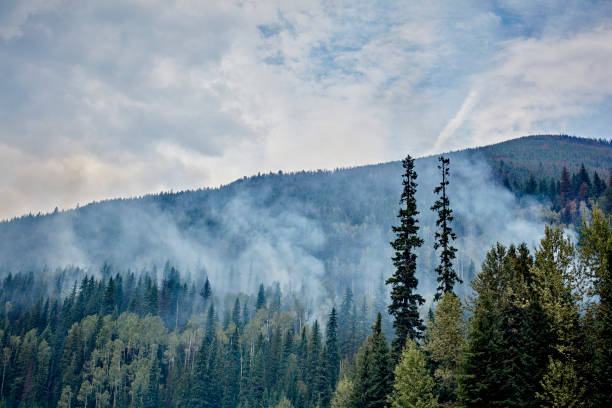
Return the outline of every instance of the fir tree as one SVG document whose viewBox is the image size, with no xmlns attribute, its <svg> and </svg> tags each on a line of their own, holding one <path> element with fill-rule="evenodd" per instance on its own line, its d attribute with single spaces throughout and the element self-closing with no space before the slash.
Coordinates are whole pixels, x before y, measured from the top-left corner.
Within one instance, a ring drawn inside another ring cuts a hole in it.
<svg viewBox="0 0 612 408">
<path fill-rule="evenodd" d="M 560 189 L 561 199 L 561 205 L 564 209 L 568 202 L 573 199 L 572 189 L 572 185 L 570 179 L 569 173 L 566 167 L 563 167 L 561 177 Z"/>
<path fill-rule="evenodd" d="M 592 284 L 589 295 L 599 298 L 599 302 L 594 304 L 591 311 L 593 318 L 592 326 L 593 358 L 593 373 L 595 378 L 593 382 L 594 398 L 598 406 L 612 406 L 612 400 L 612 217 L 604 215 L 602 211 L 597 207 L 593 210 L 590 223 L 583 220 L 582 226 L 579 231 L 580 235 L 579 250 L 580 259 L 587 278 Z"/>
<path fill-rule="evenodd" d="M 533 295 L 525 283 L 524 273 L 530 273 L 529 257 L 517 262 L 517 256 L 513 247 L 508 250 L 498 243 L 487 255 L 481 271 L 472 283 L 476 295 L 470 307 L 472 313 L 467 344 L 462 366 L 463 373 L 459 378 L 459 398 L 464 406 L 474 407 L 507 406 L 538 407 L 534 394 L 540 390 L 539 383 L 547 367 L 547 357 L 552 351 L 550 345 L 551 337 L 548 320 L 539 302 L 538 296 Z M 516 266 L 526 262 L 529 267 L 522 273 Z"/>
<path fill-rule="evenodd" d="M 335 388 L 338 378 L 340 363 L 337 334 L 337 318 L 336 309 L 332 308 L 327 324 L 326 331 L 325 354 L 325 362 L 326 366 L 327 382 L 331 390 Z"/>
<path fill-rule="evenodd" d="M 438 408 L 437 398 L 434 395 L 434 382 L 427 370 L 425 357 L 418 349 L 414 341 L 408 340 L 406 346 L 402 352 L 399 364 L 395 367 L 395 380 L 392 393 L 389 397 L 390 408 Z"/>
<path fill-rule="evenodd" d="M 419 339 L 424 328 L 423 323 L 419 316 L 418 307 L 424 303 L 423 297 L 416 292 L 418 281 L 415 275 L 416 271 L 416 249 L 422 245 L 423 240 L 417 236 L 418 228 L 416 216 L 418 215 L 415 193 L 417 185 L 416 181 L 417 175 L 414 169 L 414 159 L 408 155 L 402 162 L 405 172 L 403 176 L 403 190 L 400 201 L 400 208 L 398 216 L 401 225 L 393 227 L 393 231 L 396 235 L 396 239 L 391 244 L 395 252 L 392 260 L 396 270 L 386 283 L 391 285 L 391 303 L 389 307 L 389 313 L 395 317 L 393 326 L 397 335 L 393 341 L 393 350 L 398 358 L 407 338 Z"/>
<path fill-rule="evenodd" d="M 430 354 L 436 368 L 434 375 L 438 383 L 439 395 L 442 402 L 455 402 L 463 350 L 465 345 L 465 326 L 463 318 L 463 310 L 460 299 L 451 292 L 446 292 L 436 306 L 433 319 L 430 319 L 426 339 L 425 348 Z"/>
<path fill-rule="evenodd" d="M 391 357 L 385 336 L 382 332 L 381 316 L 378 313 L 376 323 L 372 328 L 373 332 L 368 338 L 359 353 L 358 357 L 355 382 L 355 389 L 353 402 L 353 406 L 367 408 L 384 408 L 391 390 L 393 378 Z"/>
<path fill-rule="evenodd" d="M 442 179 L 440 185 L 434 188 L 434 193 L 439 195 L 439 199 L 434 204 L 431 209 L 438 212 L 438 217 L 436 224 L 439 230 L 435 234 L 434 250 L 442 249 L 440 257 L 440 264 L 436 269 L 438 285 L 436 294 L 434 299 L 439 300 L 444 293 L 452 292 L 455 282 L 462 283 L 454 270 L 453 263 L 457 249 L 450 242 L 455 240 L 456 236 L 450 225 L 454 219 L 447 194 L 447 187 L 449 183 L 449 159 L 440 155 L 438 169 L 441 169 Z"/>
<path fill-rule="evenodd" d="M 352 357 L 356 351 L 355 348 L 356 324 L 354 311 L 353 294 L 351 287 L 347 285 L 340 309 L 340 312 L 338 316 L 338 326 L 339 328 L 338 333 L 340 352 L 343 357 Z"/>
<path fill-rule="evenodd" d="M 263 283 L 259 285 L 259 288 L 256 303 L 256 311 L 258 311 L 261 309 L 266 307 L 266 302 L 265 291 Z"/>
</svg>

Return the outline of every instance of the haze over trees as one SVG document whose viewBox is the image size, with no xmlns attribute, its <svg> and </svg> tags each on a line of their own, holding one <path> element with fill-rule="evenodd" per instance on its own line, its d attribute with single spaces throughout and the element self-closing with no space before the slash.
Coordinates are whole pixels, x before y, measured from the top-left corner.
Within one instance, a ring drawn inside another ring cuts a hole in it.
<svg viewBox="0 0 612 408">
<path fill-rule="evenodd" d="M 134 269 L 127 265 L 104 263 L 96 270 L 74 267 L 7 270 L 0 284 L 0 405 L 10 407 L 301 407 L 305 408 L 418 407 L 460 406 L 599 407 L 611 406 L 612 374 L 612 218 L 592 200 L 588 206 L 572 241 L 559 221 L 546 227 L 536 246 L 523 243 L 531 238 L 490 246 L 480 267 L 474 267 L 471 297 L 464 297 L 452 244 L 455 230 L 458 242 L 466 228 L 460 224 L 446 190 L 456 181 L 454 163 L 452 183 L 448 181 L 449 159 L 440 160 L 440 172 L 432 171 L 442 180 L 429 200 L 439 218 L 418 218 L 417 200 L 418 188 L 415 161 L 409 156 L 402 163 L 404 171 L 400 203 L 393 229 L 392 254 L 383 261 L 395 267 L 387 276 L 371 273 L 372 285 L 328 277 L 318 282 L 335 287 L 324 293 L 339 293 L 330 299 L 307 292 L 314 286 L 258 280 L 253 271 L 228 271 L 230 284 L 251 273 L 251 278 L 233 287 L 212 274 L 187 274 L 171 262 Z M 419 264 L 428 266 L 427 279 L 438 282 L 437 300 L 425 306 L 424 299 L 434 299 L 435 292 L 416 277 Z M 564 198 L 571 194 L 569 171 L 564 171 Z M 589 174 L 578 168 L 582 186 Z M 391 293 L 388 299 L 384 283 L 385 276 Z M 421 237 L 427 233 L 436 238 L 428 241 Z"/>
</svg>

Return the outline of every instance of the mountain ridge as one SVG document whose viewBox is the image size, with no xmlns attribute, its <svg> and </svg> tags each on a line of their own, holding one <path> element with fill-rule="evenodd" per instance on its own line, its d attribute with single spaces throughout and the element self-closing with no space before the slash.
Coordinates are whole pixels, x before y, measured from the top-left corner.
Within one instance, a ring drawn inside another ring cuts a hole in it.
<svg viewBox="0 0 612 408">
<path fill-rule="evenodd" d="M 547 171 L 543 174 L 548 177 L 559 178 L 564 164 L 568 164 L 568 171 L 577 171 L 582 162 L 591 175 L 595 170 L 607 179 L 612 167 L 612 140 L 586 138 L 560 134 L 562 135 L 528 135 L 488 145 L 451 151 L 444 153 L 417 157 L 416 161 L 425 161 L 434 160 L 441 155 L 447 155 L 452 158 L 464 156 L 471 159 L 483 157 L 495 171 L 496 167 L 500 173 L 509 174 L 496 166 L 502 161 L 501 167 L 510 168 L 512 175 L 517 181 L 525 182 L 530 174 L 540 170 L 532 165 L 528 165 L 524 160 L 517 160 L 517 144 L 523 151 L 527 150 L 525 144 L 537 147 L 538 152 L 547 151 L 557 153 L 557 159 L 545 161 Z M 401 160 L 359 165 L 351 167 L 339 167 L 332 169 L 302 170 L 290 172 L 282 171 L 256 174 L 249 176 L 244 176 L 228 183 L 213 187 L 204 187 L 174 191 L 170 190 L 144 194 L 139 196 L 115 197 L 90 202 L 84 205 L 63 209 L 57 208 L 53 211 L 24 214 L 0 220 L 0 225 L 27 218 L 51 215 L 56 211 L 63 212 L 78 210 L 82 208 L 115 201 L 122 201 L 145 200 L 157 197 L 164 197 L 183 194 L 223 190 L 235 184 L 256 178 L 283 175 L 291 175 L 333 173 L 347 171 L 358 171 L 379 166 L 396 166 L 400 164 Z M 566 146 L 576 145 L 589 147 L 589 152 L 598 151 L 594 161 L 588 153 L 576 158 L 570 164 L 558 159 L 560 152 L 566 153 L 568 149 L 560 150 L 550 149 L 550 142 L 561 142 Z M 607 154 L 601 150 L 608 151 L 607 162 L 601 158 Z"/>
</svg>

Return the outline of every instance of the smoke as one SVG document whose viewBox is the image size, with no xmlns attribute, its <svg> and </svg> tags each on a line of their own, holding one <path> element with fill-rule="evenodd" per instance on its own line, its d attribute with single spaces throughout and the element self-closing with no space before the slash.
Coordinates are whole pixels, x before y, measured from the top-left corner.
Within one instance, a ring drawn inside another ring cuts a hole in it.
<svg viewBox="0 0 612 408">
<path fill-rule="evenodd" d="M 268 175 L 242 179 L 221 189 L 195 191 L 97 203 L 76 209 L 37 217 L 27 217 L 0 224 L 0 268 L 2 273 L 62 267 L 69 265 L 78 266 L 89 273 L 96 272 L 105 261 L 118 270 L 154 271 L 168 262 L 177 267 L 183 275 L 199 283 L 208 275 L 218 296 L 237 292 L 254 293 L 261 282 L 268 286 L 277 281 L 285 294 L 296 293 L 305 297 L 304 302 L 323 306 L 327 310 L 334 303 L 338 304 L 346 286 L 374 297 L 383 279 L 393 273 L 390 242 L 394 238 L 391 227 L 396 224 L 403 169 L 399 162 L 385 164 L 341 170 Z M 455 267 L 464 282 L 457 290 L 462 297 L 470 293 L 469 285 L 490 247 L 496 242 L 508 244 L 524 242 L 533 247 L 543 234 L 542 207 L 537 201 L 520 200 L 493 180 L 491 170 L 484 160 L 461 153 L 451 154 L 451 178 L 448 192 L 455 219 L 453 227 L 458 237 L 454 244 L 458 249 Z M 417 159 L 419 226 L 424 245 L 418 252 L 419 292 L 431 300 L 436 287 L 435 269 L 438 259 L 433 249 L 436 214 L 430 210 L 436 198 L 433 191 L 440 179 L 436 157 Z"/>
</svg>

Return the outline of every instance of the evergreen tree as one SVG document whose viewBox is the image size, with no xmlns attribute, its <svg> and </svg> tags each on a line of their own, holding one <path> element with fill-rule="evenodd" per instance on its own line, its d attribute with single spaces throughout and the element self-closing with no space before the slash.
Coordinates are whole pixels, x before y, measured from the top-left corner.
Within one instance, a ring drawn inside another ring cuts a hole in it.
<svg viewBox="0 0 612 408">
<path fill-rule="evenodd" d="M 263 283 L 259 285 L 259 287 L 256 304 L 256 311 L 258 311 L 261 309 L 266 307 L 266 302 L 265 291 Z"/>
<path fill-rule="evenodd" d="M 266 406 L 264 397 L 265 391 L 265 362 L 262 350 L 256 352 L 252 369 L 250 373 L 250 377 L 249 386 L 250 390 L 249 407 L 258 408 L 263 408 Z"/>
<path fill-rule="evenodd" d="M 578 173 L 576 177 L 576 181 L 575 186 L 578 188 L 584 184 L 586 184 L 588 190 L 590 190 L 592 186 L 592 184 L 589 176 L 584 165 L 584 163 L 582 163 Z"/>
<path fill-rule="evenodd" d="M 232 310 L 232 315 L 231 320 L 235 325 L 238 328 L 242 327 L 241 326 L 241 321 L 240 316 L 241 310 L 239 297 L 236 297 L 236 298 L 233 309 Z"/>
<path fill-rule="evenodd" d="M 460 372 L 460 364 L 462 360 L 462 354 L 465 344 L 465 330 L 463 316 L 463 310 L 460 299 L 451 292 L 446 292 L 436 306 L 433 319 L 431 319 L 427 330 L 425 348 L 430 354 L 436 368 L 434 375 L 438 383 L 438 393 L 442 402 L 456 402 L 456 394 Z"/>
<path fill-rule="evenodd" d="M 337 316 L 335 306 L 331 312 L 327 324 L 326 331 L 325 354 L 325 358 L 327 381 L 330 390 L 335 389 L 338 378 L 340 362 L 337 333 Z"/>
<path fill-rule="evenodd" d="M 106 287 L 106 290 L 104 294 L 103 303 L 103 314 L 109 314 L 113 313 L 114 308 L 115 304 L 115 282 L 112 276 L 111 276 Z"/>
<path fill-rule="evenodd" d="M 389 398 L 390 408 L 434 408 L 438 407 L 437 398 L 433 395 L 434 387 L 434 382 L 427 370 L 425 357 L 418 349 L 414 341 L 408 339 L 406 346 L 402 352 L 399 364 L 395 368 L 395 381 L 393 385 L 393 390 Z"/>
<path fill-rule="evenodd" d="M 516 256 L 516 249 L 512 247 L 508 250 L 498 243 L 487 255 L 481 271 L 472 283 L 476 296 L 470 307 L 472 314 L 470 321 L 468 340 L 462 367 L 462 374 L 459 379 L 459 398 L 463 405 L 471 407 L 509 406 L 526 407 L 538 407 L 535 394 L 541 390 L 539 383 L 543 376 L 548 364 L 548 356 L 552 351 L 550 346 L 551 338 L 549 321 L 538 298 L 524 282 L 536 279 L 531 277 L 526 279 L 524 274 L 531 273 L 528 254 Z M 528 267 L 522 271 L 519 266 L 524 264 Z"/>
<path fill-rule="evenodd" d="M 535 194 L 536 192 L 537 186 L 537 182 L 533 174 L 534 173 L 531 173 L 528 180 L 527 181 L 525 187 L 525 193 L 528 194 Z"/>
<path fill-rule="evenodd" d="M 200 292 L 200 295 L 203 299 L 205 304 L 206 304 L 212 295 L 212 290 L 210 282 L 208 278 L 207 276 L 204 286 Z"/>
<path fill-rule="evenodd" d="M 155 408 L 159 407 L 159 393 L 160 371 L 159 362 L 157 357 L 157 353 L 155 352 L 152 357 L 149 370 L 149 374 L 148 385 L 146 393 L 144 397 L 144 401 L 143 408 Z"/>
<path fill-rule="evenodd" d="M 391 285 L 391 303 L 389 307 L 389 312 L 395 319 L 393 324 L 396 334 L 393 344 L 394 353 L 398 358 L 407 338 L 414 339 L 420 338 L 424 326 L 419 316 L 418 307 L 424 303 L 423 297 L 416 292 L 418 281 L 415 275 L 416 271 L 416 249 L 422 245 L 423 241 L 417 234 L 419 228 L 416 217 L 418 214 L 415 195 L 417 185 L 416 181 L 417 175 L 414 169 L 414 159 L 408 155 L 402 162 L 405 172 L 403 176 L 403 190 L 400 201 L 400 208 L 398 216 L 401 225 L 393 227 L 393 231 L 396 235 L 396 239 L 391 244 L 395 252 L 392 260 L 396 269 L 394 273 L 386 282 Z"/>
<path fill-rule="evenodd" d="M 352 289 L 347 285 L 345 292 L 340 308 L 340 312 L 338 316 L 338 326 L 339 328 L 338 333 L 340 352 L 343 357 L 351 357 L 355 354 L 356 320 L 354 311 L 353 294 Z"/>
<path fill-rule="evenodd" d="M 558 360 L 554 360 L 549 356 L 550 363 L 547 370 L 541 382 L 542 391 L 535 394 L 543 407 L 558 408 L 576 408 L 585 406 L 583 399 L 584 389 L 572 364 L 564 363 Z"/>
<path fill-rule="evenodd" d="M 196 357 L 192 384 L 190 390 L 189 407 L 215 407 L 218 400 L 218 394 L 215 385 L 218 380 L 215 376 L 215 364 L 217 343 L 215 333 L 216 320 L 215 317 L 214 306 L 212 303 L 209 308 L 208 317 L 204 336 Z"/>
<path fill-rule="evenodd" d="M 572 189 L 572 185 L 570 179 L 569 173 L 566 167 L 563 167 L 561 177 L 560 189 L 561 199 L 561 205 L 564 209 L 568 202 L 573 199 Z"/>
<path fill-rule="evenodd" d="M 331 408 L 353 408 L 353 402 L 355 399 L 355 389 L 353 381 L 347 378 L 339 379 L 337 386 L 330 404 Z"/>
<path fill-rule="evenodd" d="M 455 240 L 456 236 L 450 225 L 454 219 L 447 194 L 447 187 L 449 183 L 449 159 L 440 155 L 438 169 L 441 169 L 442 179 L 440 185 L 434 188 L 434 193 L 440 196 L 431 209 L 438 212 L 438 218 L 435 225 L 440 229 L 435 232 L 434 250 L 442 249 L 440 256 L 440 264 L 436 269 L 438 285 L 436 294 L 434 299 L 439 300 L 444 293 L 452 292 L 455 282 L 462 283 L 454 270 L 453 263 L 457 249 L 450 242 Z"/>
<path fill-rule="evenodd" d="M 310 400 L 315 406 L 321 403 L 323 397 L 327 390 L 327 386 L 322 357 L 322 350 L 320 328 L 318 323 L 315 319 L 312 329 L 308 345 L 308 358 L 306 372 L 306 382 L 309 384 L 311 392 Z"/>
<path fill-rule="evenodd" d="M 355 383 L 355 391 L 353 397 L 353 406 L 367 408 L 381 408 L 385 407 L 388 396 L 391 391 L 393 378 L 391 357 L 385 336 L 382 332 L 381 317 L 379 313 L 376 322 L 372 328 L 374 332 L 368 338 L 358 354 Z"/>
<path fill-rule="evenodd" d="M 588 294 L 600 300 L 592 306 L 593 321 L 590 325 L 592 326 L 593 348 L 593 372 L 594 378 L 592 387 L 595 401 L 598 406 L 612 406 L 612 400 L 612 217 L 604 215 L 599 208 L 595 207 L 592 214 L 590 223 L 584 220 L 579 231 L 580 235 L 580 240 L 578 249 L 582 266 L 588 280 L 593 283 Z"/>
<path fill-rule="evenodd" d="M 600 178 L 596 170 L 593 174 L 593 195 L 595 199 L 598 199 L 605 190 L 606 186 L 604 181 Z"/>
</svg>

